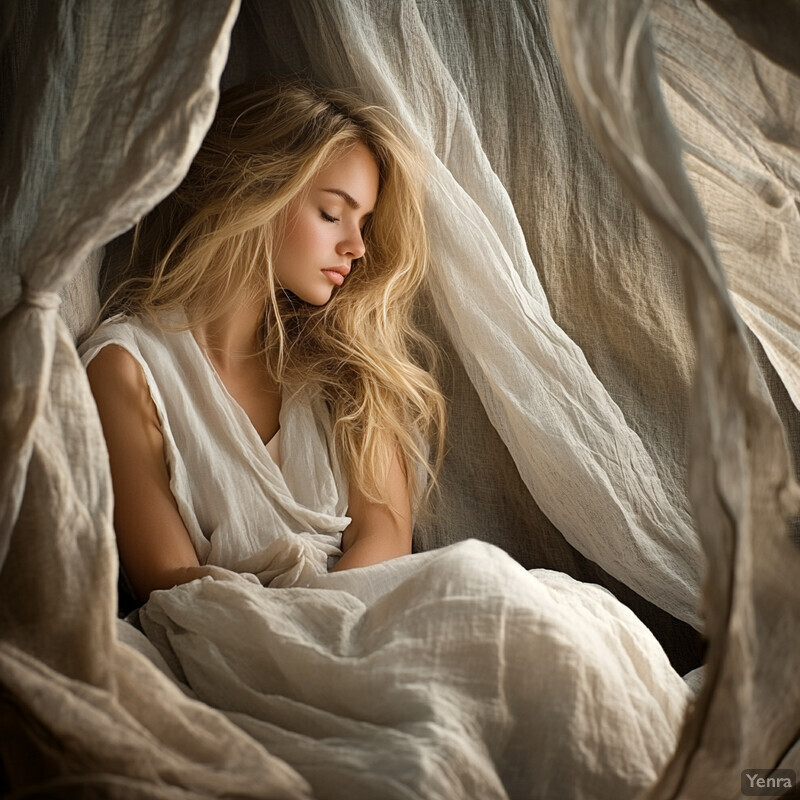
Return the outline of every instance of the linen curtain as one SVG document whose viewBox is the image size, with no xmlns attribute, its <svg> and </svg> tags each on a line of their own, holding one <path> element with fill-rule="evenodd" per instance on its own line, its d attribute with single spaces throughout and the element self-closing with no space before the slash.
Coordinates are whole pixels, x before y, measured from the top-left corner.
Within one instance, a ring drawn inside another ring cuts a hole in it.
<svg viewBox="0 0 800 800">
<path fill-rule="evenodd" d="M 0 320 L 2 431 L 0 562 L 3 762 L 11 787 L 62 787 L 71 781 L 121 796 L 307 796 L 304 780 L 213 711 L 189 700 L 125 642 L 125 626 L 115 624 L 116 555 L 110 520 L 110 486 L 102 435 L 72 340 L 94 313 L 101 247 L 130 226 L 180 181 L 213 114 L 218 88 L 255 75 L 302 72 L 330 85 L 353 88 L 394 111 L 419 138 L 430 167 L 428 210 L 433 256 L 426 321 L 453 362 L 444 382 L 451 397 L 450 447 L 437 519 L 415 534 L 420 549 L 475 535 L 505 547 L 528 566 L 549 566 L 606 584 L 659 625 L 703 629 L 710 640 L 704 684 L 675 755 L 651 797 L 734 797 L 744 767 L 798 766 L 796 664 L 798 556 L 785 522 L 798 508 L 791 452 L 798 453 L 800 368 L 797 76 L 778 44 L 740 40 L 741 20 L 701 3 L 567 0 L 550 2 L 320 2 L 148 2 L 120 5 L 74 0 L 55 4 L 12 3 L 4 9 L 2 167 L 5 182 Z"/>
<path fill-rule="evenodd" d="M 2 464 L 0 498 L 0 683 L 0 737 L 5 789 L 24 795 L 165 798 L 208 796 L 307 797 L 305 782 L 287 765 L 272 757 L 218 713 L 190 700 L 148 661 L 118 639 L 115 625 L 117 560 L 113 536 L 108 465 L 96 411 L 71 336 L 58 313 L 58 291 L 75 274 L 88 254 L 125 229 L 180 181 L 213 115 L 237 4 L 225 2 L 152 2 L 112 4 L 102 2 L 6 3 L 3 80 L 6 97 L 2 147 L 3 201 L 3 261 L 0 330 L 0 365 Z"/>
</svg>

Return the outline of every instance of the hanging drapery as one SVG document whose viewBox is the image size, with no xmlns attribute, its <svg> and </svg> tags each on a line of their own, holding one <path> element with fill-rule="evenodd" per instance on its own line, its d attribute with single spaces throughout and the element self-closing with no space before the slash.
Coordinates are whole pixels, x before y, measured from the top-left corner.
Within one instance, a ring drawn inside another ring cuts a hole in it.
<svg viewBox="0 0 800 800">
<path fill-rule="evenodd" d="M 0 751 L 7 787 L 58 796 L 79 790 L 82 796 L 168 798 L 204 796 L 306 797 L 305 782 L 285 764 L 271 757 L 218 713 L 192 701 L 138 653 L 118 641 L 115 624 L 117 559 L 111 520 L 110 480 L 101 429 L 74 343 L 58 313 L 58 292 L 93 250 L 128 227 L 182 178 L 212 117 L 237 5 L 229 2 L 108 4 L 103 2 L 17 3 L 12 58 L 6 53 L 4 79 L 13 82 L 13 102 L 3 128 L 2 173 L 4 177 L 2 318 L 0 322 L 0 362 L 2 466 L 0 496 Z"/>
<path fill-rule="evenodd" d="M 311 74 L 325 84 L 353 88 L 394 111 L 422 141 L 430 167 L 428 210 L 433 253 L 431 325 L 454 360 L 450 382 L 454 418 L 439 521 L 416 535 L 421 548 L 476 535 L 540 564 L 595 577 L 591 563 L 674 618 L 706 630 L 711 639 L 705 683 L 678 750 L 652 797 L 737 796 L 741 768 L 774 766 L 792 746 L 799 701 L 792 692 L 798 557 L 784 530 L 796 496 L 785 434 L 797 452 L 800 346 L 797 193 L 797 76 L 739 40 L 727 24 L 702 4 L 625 2 L 551 2 L 549 23 L 543 2 L 262 2 L 246 3 L 234 32 L 224 85 L 265 72 Z M 304 796 L 308 789 L 298 774 L 238 732 L 223 716 L 190 700 L 124 641 L 131 632 L 114 624 L 116 559 L 110 522 L 110 487 L 101 433 L 72 339 L 91 314 L 99 248 L 130 225 L 180 181 L 213 113 L 237 3 L 148 2 L 117 8 L 101 2 L 19 5 L 3 54 L 13 111 L 3 123 L 4 259 L 0 304 L 1 433 L 0 590 L 3 763 L 16 787 L 43 777 L 26 769 L 48 753 L 47 776 L 96 773 L 95 786 L 122 796 L 215 796 L 236 789 L 243 796 Z M 757 339 L 772 396 L 779 402 L 783 428 L 747 344 L 742 318 Z M 65 327 L 57 312 L 59 290 L 67 300 Z"/>
<path fill-rule="evenodd" d="M 232 83 L 248 73 L 304 71 L 324 82 L 353 87 L 392 109 L 432 150 L 428 211 L 434 255 L 433 298 L 459 368 L 467 368 L 454 393 L 479 397 L 482 410 L 454 432 L 442 512 L 432 529 L 418 532 L 424 547 L 453 541 L 469 531 L 521 555 L 528 566 L 549 566 L 595 581 L 599 576 L 576 564 L 570 545 L 654 604 L 695 625 L 701 557 L 690 523 L 684 488 L 682 409 L 688 398 L 690 343 L 679 294 L 668 282 L 673 272 L 641 213 L 624 196 L 577 120 L 555 61 L 543 4 L 370 4 L 318 2 L 298 5 L 246 4 L 247 36 L 230 64 Z M 630 314 L 636 294 L 657 312 L 655 324 L 645 321 L 636 328 L 637 341 L 648 357 L 632 357 Z M 613 209 L 618 240 L 605 236 L 607 211 L 594 202 L 599 185 Z M 571 314 L 571 327 L 594 349 L 592 364 L 564 333 Z M 564 306 L 558 325 L 550 312 L 540 276 Z M 488 451 L 499 468 L 497 477 L 477 478 Z M 628 270 L 610 285 L 602 270 L 610 263 Z M 594 270 L 596 281 L 573 291 L 577 273 Z M 641 268 L 653 257 L 663 268 L 653 276 Z M 610 392 L 594 375 L 599 365 L 614 388 Z M 575 163 L 582 163 L 579 181 L 571 178 Z M 623 298 L 615 297 L 615 288 L 629 284 Z M 509 463 L 519 471 L 507 479 Z"/>
<path fill-rule="evenodd" d="M 598 5 L 579 1 L 551 5 L 555 36 L 578 107 L 600 145 L 637 201 L 645 208 L 673 254 L 686 291 L 688 314 L 696 338 L 698 358 L 691 415 L 690 496 L 697 528 L 708 558 L 703 602 L 710 644 L 704 685 L 671 763 L 648 797 L 735 797 L 741 792 L 743 770 L 781 766 L 797 769 L 800 698 L 792 686 L 800 657 L 792 642 L 800 628 L 799 552 L 787 534 L 787 516 L 797 512 L 799 496 L 783 428 L 749 348 L 701 209 L 681 164 L 681 145 L 661 99 L 645 7 L 631 1 Z M 752 52 L 749 61 L 758 86 L 737 80 L 737 106 L 710 105 L 715 128 L 755 134 L 748 141 L 764 168 L 764 179 L 755 168 L 749 182 L 741 182 L 745 157 L 709 156 L 701 145 L 709 143 L 706 131 L 689 128 L 688 160 L 706 201 L 729 277 L 742 293 L 761 298 L 754 317 L 764 323 L 754 330 L 773 356 L 769 309 L 783 307 L 784 323 L 795 339 L 800 330 L 796 305 L 790 305 L 800 285 L 791 255 L 800 240 L 796 205 L 788 215 L 785 209 L 797 187 L 796 162 L 787 129 L 800 88 L 800 80 Z M 710 83 L 712 100 L 725 95 L 713 73 L 742 48 L 721 36 L 706 43 L 691 76 L 695 87 Z M 685 11 L 677 4 L 667 4 L 662 21 L 660 57 L 665 61 L 686 42 L 693 40 Z M 746 249 L 752 217 L 775 219 L 758 261 Z M 799 351 L 786 339 L 788 361 L 774 360 L 793 398 L 799 386 L 792 381 Z M 684 92 L 688 83 L 686 70 L 669 64 L 664 71 Z M 724 216 L 714 198 L 738 181 L 740 196 L 727 199 Z M 754 132 L 749 127 L 767 100 L 761 121 L 784 124 Z M 701 106 L 696 99 L 677 119 L 695 122 Z M 733 152 L 742 139 L 733 134 L 726 144 Z M 721 22 L 707 17 L 712 28 Z"/>
</svg>

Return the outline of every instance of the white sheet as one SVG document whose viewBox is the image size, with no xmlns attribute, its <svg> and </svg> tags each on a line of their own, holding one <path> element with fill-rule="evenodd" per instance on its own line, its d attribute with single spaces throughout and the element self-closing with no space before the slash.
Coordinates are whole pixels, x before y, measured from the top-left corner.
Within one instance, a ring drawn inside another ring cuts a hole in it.
<svg viewBox="0 0 800 800">
<path fill-rule="evenodd" d="M 142 321 L 118 319 L 104 325 L 82 346 L 86 363 L 108 344 L 124 346 L 141 364 L 157 408 L 178 507 L 204 564 L 249 573 L 241 578 L 218 570 L 194 583 L 155 593 L 138 614 L 138 622 L 165 662 L 197 698 L 221 710 L 309 781 L 317 797 L 443 798 L 570 797 L 630 797 L 653 781 L 675 743 L 689 691 L 648 629 L 610 593 L 553 571 L 526 571 L 498 548 L 474 540 L 360 569 L 328 574 L 325 567 L 350 519 L 342 515 L 348 486 L 331 455 L 330 423 L 325 406 L 306 393 L 285 391 L 280 415 L 285 466 L 279 471 L 244 413 L 227 392 L 190 332 L 165 333 Z"/>
</svg>

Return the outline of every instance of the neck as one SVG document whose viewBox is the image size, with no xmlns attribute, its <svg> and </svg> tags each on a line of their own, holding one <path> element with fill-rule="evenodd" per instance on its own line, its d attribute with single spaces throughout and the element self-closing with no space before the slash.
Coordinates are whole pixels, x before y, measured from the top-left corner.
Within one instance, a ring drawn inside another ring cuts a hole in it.
<svg viewBox="0 0 800 800">
<path fill-rule="evenodd" d="M 213 320 L 196 326 L 193 330 L 194 335 L 199 344 L 204 348 L 214 363 L 223 367 L 231 367 L 253 358 L 260 352 L 261 346 L 258 335 L 264 316 L 263 303 L 231 303 L 228 308 Z"/>
</svg>

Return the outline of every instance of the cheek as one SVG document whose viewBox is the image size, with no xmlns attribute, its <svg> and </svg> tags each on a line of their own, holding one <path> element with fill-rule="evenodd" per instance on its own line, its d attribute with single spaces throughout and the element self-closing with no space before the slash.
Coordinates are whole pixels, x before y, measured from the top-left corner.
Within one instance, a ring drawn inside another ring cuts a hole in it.
<svg viewBox="0 0 800 800">
<path fill-rule="evenodd" d="M 311 257 L 321 246 L 323 236 L 320 227 L 310 215 L 301 213 L 290 226 L 279 249 L 279 258 L 281 254 L 289 258 Z"/>
<path fill-rule="evenodd" d="M 296 218 L 289 226 L 287 230 L 282 237 L 278 246 L 275 259 L 275 265 L 277 270 L 284 269 L 297 259 L 302 250 L 302 244 L 306 237 L 300 220 Z"/>
</svg>

